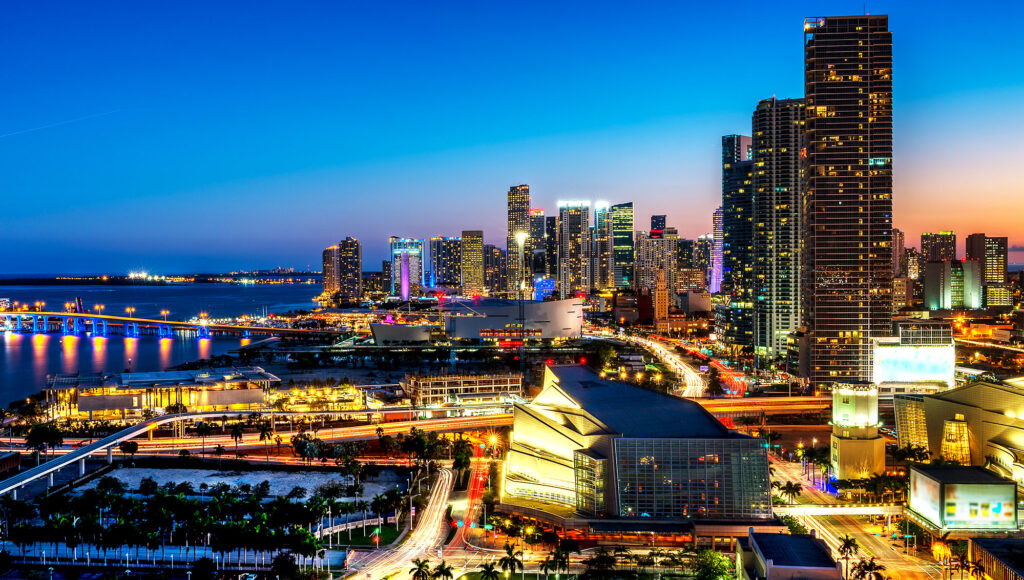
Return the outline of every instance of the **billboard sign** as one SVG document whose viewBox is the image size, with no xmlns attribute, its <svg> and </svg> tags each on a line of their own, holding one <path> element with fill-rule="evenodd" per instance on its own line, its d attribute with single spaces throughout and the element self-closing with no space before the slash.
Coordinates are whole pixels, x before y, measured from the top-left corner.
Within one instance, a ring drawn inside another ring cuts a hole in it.
<svg viewBox="0 0 1024 580">
<path fill-rule="evenodd" d="M 873 356 L 873 381 L 876 385 L 890 383 L 944 382 L 951 388 L 954 384 L 955 358 L 955 347 L 951 345 L 883 345 L 875 345 Z"/>
<path fill-rule="evenodd" d="M 910 473 L 910 498 L 909 507 L 937 527 L 942 528 L 942 521 L 940 513 L 940 483 L 911 468 Z"/>
<path fill-rule="evenodd" d="M 944 520 L 946 528 L 963 529 L 1017 529 L 1016 508 L 1016 491 L 1015 484 L 945 484 Z"/>
</svg>

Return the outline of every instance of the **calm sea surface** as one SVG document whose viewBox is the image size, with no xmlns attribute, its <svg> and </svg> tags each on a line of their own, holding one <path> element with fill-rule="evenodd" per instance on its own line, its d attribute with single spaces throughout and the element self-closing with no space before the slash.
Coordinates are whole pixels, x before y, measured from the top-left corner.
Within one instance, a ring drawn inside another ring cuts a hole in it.
<svg viewBox="0 0 1024 580">
<path fill-rule="evenodd" d="M 152 336 L 130 338 L 114 335 L 104 337 L 0 332 L 0 406 L 40 390 L 45 386 L 46 375 L 56 373 L 93 372 L 156 371 L 187 361 L 222 354 L 243 344 L 240 338 L 218 337 L 203 339 L 191 337 L 159 338 Z M 128 306 L 136 308 L 134 316 L 142 318 L 161 318 L 160 310 L 170 310 L 169 319 L 186 319 L 206 311 L 211 317 L 282 312 L 295 309 L 310 309 L 316 305 L 310 300 L 320 291 L 318 285 L 258 285 L 198 284 L 182 286 L 0 286 L 0 297 L 24 303 L 46 302 L 46 310 L 61 311 L 65 303 L 80 297 L 86 309 L 94 309 L 97 304 L 105 306 L 103 313 L 122 315 Z"/>
</svg>

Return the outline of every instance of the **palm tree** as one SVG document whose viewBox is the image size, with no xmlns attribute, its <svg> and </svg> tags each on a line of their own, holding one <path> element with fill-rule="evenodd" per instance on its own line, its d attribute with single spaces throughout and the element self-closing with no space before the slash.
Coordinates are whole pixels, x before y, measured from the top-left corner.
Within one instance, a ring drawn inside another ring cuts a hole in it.
<svg viewBox="0 0 1024 580">
<path fill-rule="evenodd" d="M 874 557 L 867 560 L 862 559 L 853 567 L 852 576 L 853 580 L 884 580 L 885 576 L 883 573 L 886 568 L 885 566 L 876 562 Z"/>
<path fill-rule="evenodd" d="M 443 560 L 441 560 L 431 573 L 431 578 L 439 580 L 452 580 L 454 576 L 452 566 Z"/>
<path fill-rule="evenodd" d="M 499 565 L 503 571 L 513 574 L 517 571 L 517 569 L 524 571 L 523 556 L 523 552 L 520 550 L 516 550 L 514 545 L 507 543 L 504 546 L 506 554 L 499 559 Z"/>
<path fill-rule="evenodd" d="M 803 490 L 802 485 L 799 483 L 786 481 L 779 489 L 781 495 L 789 500 L 789 503 L 795 503 L 796 498 L 799 497 Z"/>
<path fill-rule="evenodd" d="M 230 437 L 234 440 L 235 446 L 236 456 L 237 454 L 239 441 L 243 438 L 244 432 L 242 423 L 234 423 L 231 432 Z"/>
<path fill-rule="evenodd" d="M 847 535 L 839 539 L 840 543 L 838 547 L 838 552 L 840 556 L 845 562 L 845 571 L 844 576 L 849 579 L 849 560 L 859 552 L 859 546 L 857 542 L 853 537 Z"/>
<path fill-rule="evenodd" d="M 549 573 L 558 569 L 558 563 L 550 556 L 541 561 L 540 568 L 544 575 L 546 580 Z"/>
<path fill-rule="evenodd" d="M 479 574 L 480 580 L 499 580 L 500 576 L 500 572 L 496 569 L 496 565 L 492 562 L 482 564 Z"/>
<path fill-rule="evenodd" d="M 431 572 L 429 562 L 425 559 L 414 559 L 412 562 L 414 566 L 409 572 L 413 579 L 414 580 L 430 580 L 431 576 Z"/>
<path fill-rule="evenodd" d="M 274 435 L 272 427 L 267 423 L 261 423 L 259 426 L 259 440 L 265 444 L 266 462 L 269 463 L 269 444 Z"/>
<path fill-rule="evenodd" d="M 202 443 L 202 455 L 205 456 L 205 441 L 206 437 L 212 433 L 212 426 L 205 422 L 200 422 L 195 425 L 196 434 L 201 437 Z"/>
</svg>

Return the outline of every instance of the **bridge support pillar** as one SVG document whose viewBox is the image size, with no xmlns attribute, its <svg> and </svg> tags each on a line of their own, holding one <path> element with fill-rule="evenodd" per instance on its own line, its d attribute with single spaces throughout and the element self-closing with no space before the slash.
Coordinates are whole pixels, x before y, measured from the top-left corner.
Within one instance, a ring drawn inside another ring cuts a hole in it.
<svg viewBox="0 0 1024 580">
<path fill-rule="evenodd" d="M 106 452 L 107 454 L 107 464 L 112 464 L 113 460 L 113 452 L 112 448 L 107 448 Z"/>
<path fill-rule="evenodd" d="M 84 476 L 86 472 L 86 468 L 85 459 L 83 458 L 79 460 L 79 475 L 80 477 Z"/>
<path fill-rule="evenodd" d="M 133 332 L 133 336 L 139 337 L 139 327 L 138 323 L 132 323 Z"/>
<path fill-rule="evenodd" d="M 103 335 L 107 335 L 108 331 L 108 324 L 106 320 L 102 320 L 102 333 Z"/>
<path fill-rule="evenodd" d="M 52 488 L 54 485 L 54 472 L 50 472 L 47 477 L 48 477 L 48 488 Z"/>
<path fill-rule="evenodd" d="M 32 317 L 32 332 L 34 333 L 38 333 L 39 331 L 39 317 L 34 315 Z"/>
<path fill-rule="evenodd" d="M 18 500 L 18 490 L 21 488 L 15 488 L 12 492 L 12 499 L 16 501 Z"/>
<path fill-rule="evenodd" d="M 50 318 L 49 316 L 45 316 L 43 317 L 43 321 L 42 332 L 45 332 L 44 333 L 49 331 Z"/>
</svg>

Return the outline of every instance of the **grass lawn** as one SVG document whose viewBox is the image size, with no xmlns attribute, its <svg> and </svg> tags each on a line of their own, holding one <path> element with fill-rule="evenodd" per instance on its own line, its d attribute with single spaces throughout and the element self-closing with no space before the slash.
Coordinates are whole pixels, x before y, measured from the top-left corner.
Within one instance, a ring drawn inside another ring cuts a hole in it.
<svg viewBox="0 0 1024 580">
<path fill-rule="evenodd" d="M 363 535 L 361 527 L 352 531 L 352 537 L 349 541 L 347 531 L 339 533 L 335 538 L 335 543 L 341 545 L 364 546 L 371 546 L 376 544 L 371 534 L 376 526 L 366 526 L 367 535 Z M 393 525 L 386 525 L 381 528 L 380 546 L 384 546 L 395 541 L 400 533 Z"/>
</svg>

